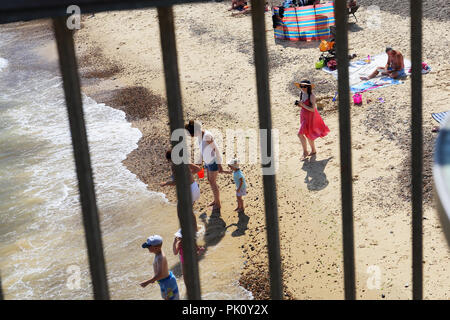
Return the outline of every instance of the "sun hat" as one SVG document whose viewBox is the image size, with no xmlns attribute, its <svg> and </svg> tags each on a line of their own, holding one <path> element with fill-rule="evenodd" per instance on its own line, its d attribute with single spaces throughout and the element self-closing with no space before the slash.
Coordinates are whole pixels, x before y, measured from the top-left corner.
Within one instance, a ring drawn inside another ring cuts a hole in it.
<svg viewBox="0 0 450 320">
<path fill-rule="evenodd" d="M 227 163 L 232 167 L 237 168 L 235 169 L 239 169 L 239 162 L 240 162 L 238 158 L 235 158 L 229 161 L 231 162 Z"/>
<path fill-rule="evenodd" d="M 182 238 L 181 228 L 173 235 L 178 238 Z"/>
<path fill-rule="evenodd" d="M 294 85 L 300 89 L 301 87 L 301 85 L 311 86 L 312 89 L 314 89 L 315 85 L 310 83 L 301 82 L 299 83 L 294 83 Z"/>
<path fill-rule="evenodd" d="M 146 242 L 142 244 L 142 248 L 148 248 L 148 247 L 161 245 L 163 241 L 162 237 L 158 235 L 153 235 L 149 237 L 148 237 Z"/>
</svg>

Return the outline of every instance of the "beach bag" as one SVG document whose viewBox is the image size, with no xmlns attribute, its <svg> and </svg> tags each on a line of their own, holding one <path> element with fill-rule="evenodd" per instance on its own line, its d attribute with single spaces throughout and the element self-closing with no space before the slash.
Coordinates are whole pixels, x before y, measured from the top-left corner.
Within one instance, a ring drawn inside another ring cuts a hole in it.
<svg viewBox="0 0 450 320">
<path fill-rule="evenodd" d="M 316 69 L 320 69 L 324 67 L 325 65 L 325 61 L 321 59 L 320 61 L 319 59 L 319 61 L 315 63 L 315 67 Z"/>
<path fill-rule="evenodd" d="M 319 48 L 321 52 L 325 52 L 333 49 L 334 47 L 334 41 L 327 42 L 326 40 L 322 40 L 319 46 Z"/>
<path fill-rule="evenodd" d="M 430 72 L 431 70 L 431 68 L 427 63 L 423 62 L 422 63 L 422 74 L 425 74 Z"/>
<path fill-rule="evenodd" d="M 357 93 L 353 95 L 353 100 L 354 104 L 358 105 L 362 104 L 362 95 L 359 93 Z"/>
<path fill-rule="evenodd" d="M 334 41 L 330 41 L 322 40 L 319 46 L 320 51 L 323 52 L 329 51 L 333 49 L 334 47 L 335 42 Z"/>
<path fill-rule="evenodd" d="M 330 59 L 327 64 L 327 67 L 332 71 L 336 70 L 337 67 L 337 63 L 335 59 Z"/>
</svg>

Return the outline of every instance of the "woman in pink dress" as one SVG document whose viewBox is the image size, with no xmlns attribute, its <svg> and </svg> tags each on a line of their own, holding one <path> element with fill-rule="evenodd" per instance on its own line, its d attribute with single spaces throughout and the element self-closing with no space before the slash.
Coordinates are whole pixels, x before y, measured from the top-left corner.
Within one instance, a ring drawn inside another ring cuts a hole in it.
<svg viewBox="0 0 450 320">
<path fill-rule="evenodd" d="M 295 103 L 301 108 L 300 115 L 300 128 L 298 134 L 298 136 L 301 142 L 303 150 L 303 155 L 301 159 L 303 161 L 309 156 L 315 155 L 317 152 L 315 146 L 314 140 L 320 137 L 325 137 L 330 131 L 323 121 L 317 109 L 315 96 L 312 92 L 313 86 L 309 80 L 303 80 L 300 84 L 296 83 L 296 86 L 301 89 L 300 99 L 301 100 Z M 311 152 L 308 154 L 307 147 L 307 140 L 311 148 Z"/>
</svg>

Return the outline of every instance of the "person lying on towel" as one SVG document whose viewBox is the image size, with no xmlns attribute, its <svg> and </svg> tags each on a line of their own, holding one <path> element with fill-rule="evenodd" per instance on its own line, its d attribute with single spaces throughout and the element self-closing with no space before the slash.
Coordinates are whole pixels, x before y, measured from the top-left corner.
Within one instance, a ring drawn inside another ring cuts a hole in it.
<svg viewBox="0 0 450 320">
<path fill-rule="evenodd" d="M 388 56 L 388 60 L 385 67 L 378 67 L 372 74 L 367 77 L 360 77 L 361 80 L 368 80 L 373 78 L 377 76 L 381 72 L 382 75 L 388 76 L 394 79 L 401 77 L 405 77 L 406 75 L 404 68 L 404 59 L 402 54 L 397 50 L 392 49 L 391 47 L 387 47 L 386 52 Z"/>
<path fill-rule="evenodd" d="M 297 3 L 299 7 L 303 6 L 307 6 L 317 4 L 321 1 L 315 0 L 298 0 Z"/>
<path fill-rule="evenodd" d="M 229 10 L 229 11 L 233 10 L 237 10 L 242 11 L 247 4 L 247 2 L 243 0 L 232 0 L 231 8 L 227 10 Z"/>
<path fill-rule="evenodd" d="M 251 6 L 249 3 L 248 5 L 244 5 L 243 9 L 241 11 L 239 8 L 238 12 L 234 12 L 233 11 L 232 16 L 243 14 L 246 14 L 251 12 Z M 268 5 L 268 1 L 267 3 L 266 1 L 264 9 L 265 11 L 269 11 Z"/>
</svg>

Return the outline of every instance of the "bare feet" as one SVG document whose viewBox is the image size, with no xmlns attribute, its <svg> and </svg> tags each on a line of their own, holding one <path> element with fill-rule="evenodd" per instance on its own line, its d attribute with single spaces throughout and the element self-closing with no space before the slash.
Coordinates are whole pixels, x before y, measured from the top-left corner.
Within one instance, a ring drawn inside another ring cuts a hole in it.
<svg viewBox="0 0 450 320">
<path fill-rule="evenodd" d="M 314 152 L 310 152 L 309 155 L 310 156 L 316 155 L 317 152 L 315 150 Z"/>
<path fill-rule="evenodd" d="M 208 206 L 214 206 L 215 205 L 215 201 L 211 202 Z"/>
<path fill-rule="evenodd" d="M 360 77 L 361 80 L 369 80 L 369 78 L 367 77 Z"/>
<path fill-rule="evenodd" d="M 233 210 L 236 211 L 237 211 L 241 208 L 238 207 Z"/>
</svg>

